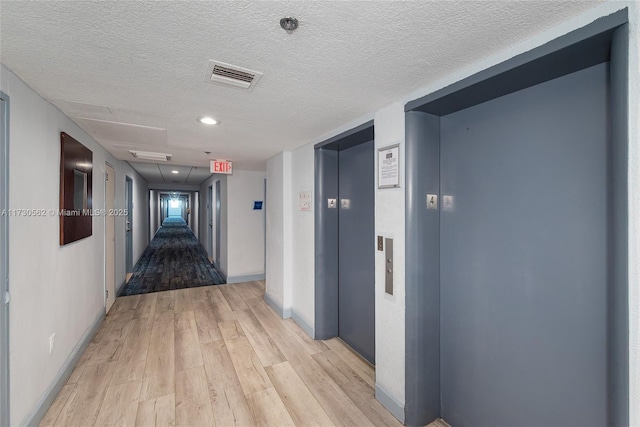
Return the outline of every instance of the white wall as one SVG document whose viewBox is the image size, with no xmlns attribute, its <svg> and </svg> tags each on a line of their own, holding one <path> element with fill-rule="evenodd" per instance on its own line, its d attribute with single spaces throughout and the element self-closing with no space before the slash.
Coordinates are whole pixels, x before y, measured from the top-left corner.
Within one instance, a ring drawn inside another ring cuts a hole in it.
<svg viewBox="0 0 640 427">
<path fill-rule="evenodd" d="M 220 231 L 221 235 L 220 252 L 220 263 L 219 267 L 226 276 L 228 284 L 251 278 L 263 277 L 264 273 L 264 210 L 253 210 L 253 202 L 264 200 L 264 186 L 265 172 L 234 170 L 233 175 L 214 175 L 201 184 L 199 194 L 199 239 L 204 248 L 209 249 L 208 232 L 209 186 L 213 186 L 213 217 L 214 231 L 213 238 L 215 244 L 215 184 L 217 180 L 221 182 L 221 194 Z M 215 245 L 209 256 L 215 258 Z"/>
<path fill-rule="evenodd" d="M 639 6 L 634 2 L 617 2 L 609 1 L 586 13 L 464 69 L 457 71 L 429 86 L 409 94 L 399 95 L 395 103 L 322 136 L 294 152 L 292 159 L 293 186 L 283 181 L 287 170 L 286 152 L 269 160 L 267 168 L 269 200 L 271 204 L 267 211 L 267 291 L 286 308 L 287 276 L 289 271 L 296 279 L 291 284 L 293 296 L 292 309 L 313 327 L 313 244 L 309 244 L 309 236 L 313 236 L 313 221 L 308 221 L 304 213 L 296 212 L 290 198 L 296 203 L 298 191 L 307 186 L 313 170 L 312 153 L 314 144 L 361 124 L 375 117 L 376 148 L 400 142 L 404 154 L 404 103 L 424 96 L 552 40 L 622 8 L 630 7 L 630 75 L 629 105 L 630 111 L 629 196 L 629 272 L 631 425 L 640 426 L 640 165 L 640 106 L 638 25 L 640 21 Z M 404 251 L 404 189 L 392 190 L 376 190 L 376 233 L 394 238 L 395 272 L 394 276 L 395 296 L 388 296 L 383 291 L 383 258 L 376 252 L 376 382 L 400 403 L 404 404 L 404 365 L 405 349 L 404 336 L 405 314 Z M 291 228 L 295 237 L 293 253 L 289 259 L 283 254 L 282 237 Z M 289 222 L 276 211 L 281 208 L 285 212 L 294 210 Z M 287 268 L 287 259 L 294 261 Z M 404 161 L 401 171 L 404 177 Z"/>
<path fill-rule="evenodd" d="M 394 295 L 390 295 L 385 292 L 385 261 L 384 252 L 375 251 L 376 279 L 376 370 L 376 384 L 400 402 L 404 402 L 405 394 L 405 248 L 405 216 L 404 149 L 405 138 L 404 103 L 397 103 L 377 112 L 374 118 L 376 154 L 376 149 L 400 143 L 401 173 L 401 188 L 377 189 L 378 176 L 376 176 L 375 204 L 376 208 L 375 221 L 376 235 L 394 239 L 393 247 L 394 251 Z M 372 235 L 372 245 L 374 240 Z"/>
<path fill-rule="evenodd" d="M 292 210 L 291 197 L 292 179 L 291 173 L 292 157 L 291 152 L 283 152 L 267 161 L 267 186 L 266 225 L 267 229 L 266 246 L 267 255 L 266 264 L 266 297 L 285 311 L 292 309 L 292 268 L 293 264 L 292 255 Z M 310 231 L 313 235 L 313 225 Z"/>
<path fill-rule="evenodd" d="M 234 170 L 233 174 L 227 177 L 227 237 L 228 241 L 227 279 L 228 283 L 243 281 L 246 276 L 264 276 L 264 266 L 265 262 L 264 253 L 264 210 L 253 210 L 254 201 L 264 201 L 265 173 L 248 171 Z"/>
<path fill-rule="evenodd" d="M 314 213 L 316 208 L 313 204 L 314 196 L 314 151 L 313 144 L 308 144 L 292 152 L 291 162 L 292 174 L 291 182 L 292 186 L 291 200 L 292 220 L 292 283 L 296 284 L 292 288 L 292 313 L 295 320 L 302 320 L 305 325 L 314 331 L 315 309 L 315 250 L 314 227 Z M 311 192 L 311 211 L 302 211 L 298 210 L 299 193 L 304 191 Z"/>
<path fill-rule="evenodd" d="M 10 224 L 10 338 L 11 425 L 18 425 L 29 416 L 44 393 L 50 388 L 70 354 L 104 309 L 104 217 L 94 216 L 91 237 L 59 247 L 59 217 L 50 215 L 42 217 L 10 217 Z M 93 151 L 93 209 L 104 208 L 105 187 L 104 182 L 105 160 L 116 168 L 116 208 L 125 208 L 124 193 L 125 173 L 134 179 L 134 225 L 137 231 L 134 236 L 134 261 L 146 246 L 148 229 L 146 201 L 146 182 L 125 163 L 115 160 L 88 135 L 52 105 L 31 89 L 2 65 L 0 69 L 0 89 L 10 96 L 10 209 L 59 209 L 60 132 L 64 131 Z M 117 253 L 124 254 L 124 217 L 118 217 L 116 221 Z M 116 284 L 124 281 L 124 255 L 116 259 Z M 56 333 L 55 350 L 49 355 L 49 335 Z"/>
</svg>

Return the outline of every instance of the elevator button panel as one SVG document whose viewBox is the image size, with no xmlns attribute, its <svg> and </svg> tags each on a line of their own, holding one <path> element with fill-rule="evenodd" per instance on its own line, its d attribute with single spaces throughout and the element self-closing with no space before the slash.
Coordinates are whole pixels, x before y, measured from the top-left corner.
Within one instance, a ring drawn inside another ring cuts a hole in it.
<svg viewBox="0 0 640 427">
<path fill-rule="evenodd" d="M 453 211 L 455 210 L 454 201 L 454 196 L 448 195 L 444 195 L 443 198 L 443 210 L 446 211 Z"/>
<path fill-rule="evenodd" d="M 385 238 L 385 292 L 393 296 L 394 289 L 393 278 L 393 239 L 389 238 Z"/>
<path fill-rule="evenodd" d="M 427 200 L 426 198 L 427 208 L 429 210 L 437 210 L 438 208 L 438 195 L 434 194 L 427 194 Z"/>
</svg>

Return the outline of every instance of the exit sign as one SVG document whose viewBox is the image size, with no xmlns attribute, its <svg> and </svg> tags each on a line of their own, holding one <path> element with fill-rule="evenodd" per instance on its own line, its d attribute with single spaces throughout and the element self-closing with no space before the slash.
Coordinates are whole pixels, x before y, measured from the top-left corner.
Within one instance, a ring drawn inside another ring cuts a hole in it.
<svg viewBox="0 0 640 427">
<path fill-rule="evenodd" d="M 210 165 L 210 173 L 228 174 L 232 174 L 232 163 L 231 161 L 221 160 L 211 160 Z"/>
</svg>

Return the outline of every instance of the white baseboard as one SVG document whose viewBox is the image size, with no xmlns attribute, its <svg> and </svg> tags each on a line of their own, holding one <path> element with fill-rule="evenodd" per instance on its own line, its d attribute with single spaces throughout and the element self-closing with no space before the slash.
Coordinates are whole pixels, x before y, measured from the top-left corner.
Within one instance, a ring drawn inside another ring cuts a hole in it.
<svg viewBox="0 0 640 427">
<path fill-rule="evenodd" d="M 280 306 L 271 296 L 266 293 L 265 292 L 264 298 L 265 302 L 281 317 L 284 319 L 292 317 L 291 316 L 291 308 L 287 308 L 285 309 Z"/>
<path fill-rule="evenodd" d="M 307 335 L 308 335 L 312 338 L 315 339 L 315 332 L 314 328 L 310 325 L 299 315 L 297 313 L 294 309 L 291 309 L 291 316 L 295 323 L 303 329 Z"/>
<path fill-rule="evenodd" d="M 235 276 L 227 277 L 226 283 L 229 284 L 247 282 L 263 280 L 265 280 L 265 274 L 257 274 L 253 275 L 249 275 Z"/>
<path fill-rule="evenodd" d="M 404 405 L 402 404 L 393 396 L 377 383 L 375 385 L 375 396 L 378 401 L 393 415 L 402 423 L 404 424 L 405 416 Z"/>
</svg>

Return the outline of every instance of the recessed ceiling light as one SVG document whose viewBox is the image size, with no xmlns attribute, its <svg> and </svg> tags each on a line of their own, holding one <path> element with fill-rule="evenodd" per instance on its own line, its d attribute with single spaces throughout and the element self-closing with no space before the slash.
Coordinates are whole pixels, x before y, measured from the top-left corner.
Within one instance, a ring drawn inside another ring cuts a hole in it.
<svg viewBox="0 0 640 427">
<path fill-rule="evenodd" d="M 172 170 L 171 172 L 174 174 L 178 174 L 180 172 L 177 170 Z"/>
<path fill-rule="evenodd" d="M 204 116 L 199 118 L 198 117 L 198 121 L 204 124 L 211 125 L 215 125 L 219 123 L 217 120 L 209 116 Z"/>
</svg>

